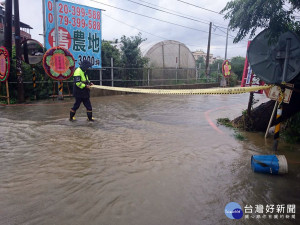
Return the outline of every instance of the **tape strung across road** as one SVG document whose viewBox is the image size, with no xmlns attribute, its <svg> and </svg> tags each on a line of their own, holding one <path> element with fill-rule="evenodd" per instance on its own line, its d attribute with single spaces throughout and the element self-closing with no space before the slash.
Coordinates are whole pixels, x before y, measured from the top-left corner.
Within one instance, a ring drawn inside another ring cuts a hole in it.
<svg viewBox="0 0 300 225">
<path fill-rule="evenodd" d="M 99 89 L 115 91 L 128 92 L 134 93 L 155 94 L 161 94 L 182 95 L 201 95 L 222 94 L 239 94 L 261 90 L 267 89 L 271 88 L 271 85 L 265 86 L 242 87 L 226 88 L 220 88 L 198 89 L 150 89 L 134 88 L 114 87 L 106 86 L 94 85 L 90 87 Z"/>
</svg>

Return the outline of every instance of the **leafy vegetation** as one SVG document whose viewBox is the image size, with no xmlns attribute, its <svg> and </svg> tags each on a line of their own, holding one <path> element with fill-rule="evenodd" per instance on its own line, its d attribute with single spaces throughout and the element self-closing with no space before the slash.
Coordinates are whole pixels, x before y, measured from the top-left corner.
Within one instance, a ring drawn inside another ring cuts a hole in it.
<svg viewBox="0 0 300 225">
<path fill-rule="evenodd" d="M 297 114 L 290 118 L 286 123 L 285 129 L 282 133 L 283 138 L 288 142 L 291 143 L 300 143 L 300 113 L 297 113 Z"/>
<path fill-rule="evenodd" d="M 294 12 L 295 9 L 300 9 L 300 0 L 232 0 L 226 4 L 226 6 L 222 9 L 221 13 L 226 13 L 224 18 L 229 19 L 229 29 L 238 31 L 234 40 L 235 43 L 239 42 L 249 34 L 251 39 L 255 34 L 258 29 L 263 28 L 263 29 L 268 28 L 270 31 L 269 39 L 276 39 L 280 34 L 285 32 L 291 30 L 295 32 L 300 36 L 300 24 L 295 17 Z"/>
<path fill-rule="evenodd" d="M 300 9 L 300 0 L 230 0 L 220 12 L 225 14 L 224 18 L 229 20 L 229 28 L 237 33 L 233 42 L 237 43 L 249 35 L 252 39 L 260 29 L 268 29 L 268 36 L 269 42 L 275 42 L 281 34 L 287 31 L 292 31 L 296 33 L 296 35 L 300 36 L 300 23 L 295 13 Z M 298 114 L 288 119 L 286 130 L 284 134 L 287 140 L 295 142 L 300 142 L 299 133 L 300 126 L 299 117 L 299 109 L 295 106 L 291 108 L 291 115 L 298 111 Z M 294 78 L 295 84 L 299 81 L 300 76 Z M 294 104 L 298 104 L 298 101 L 294 101 Z"/>
<path fill-rule="evenodd" d="M 238 140 L 243 141 L 247 139 L 241 134 L 237 128 L 234 128 L 233 124 L 232 126 L 232 123 L 229 118 L 218 118 L 217 120 L 217 124 L 219 124 L 229 128 L 233 128 L 234 132 L 234 135 L 233 136 Z"/>
<path fill-rule="evenodd" d="M 233 57 L 230 62 L 231 62 L 231 67 L 233 72 L 237 77 L 238 80 L 241 80 L 242 78 L 244 68 L 245 58 L 240 56 L 236 57 Z"/>
<path fill-rule="evenodd" d="M 223 125 L 227 127 L 233 128 L 232 124 L 229 118 L 218 118 L 217 120 L 217 124 L 219 124 Z"/>
</svg>

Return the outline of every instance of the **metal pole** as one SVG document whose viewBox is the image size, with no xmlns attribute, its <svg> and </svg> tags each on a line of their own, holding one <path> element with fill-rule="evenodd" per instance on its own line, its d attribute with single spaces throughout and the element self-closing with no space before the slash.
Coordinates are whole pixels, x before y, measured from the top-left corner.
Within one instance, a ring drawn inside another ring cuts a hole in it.
<svg viewBox="0 0 300 225">
<path fill-rule="evenodd" d="M 114 77 L 113 64 L 113 58 L 111 58 L 111 86 L 114 87 Z"/>
<path fill-rule="evenodd" d="M 42 1 L 43 7 L 42 6 L 43 10 L 43 35 L 44 47 L 46 47 L 46 41 L 45 37 L 46 29 L 46 22 L 45 7 L 45 0 Z"/>
<path fill-rule="evenodd" d="M 4 45 L 8 51 L 9 53 L 10 58 L 12 58 L 12 0 L 6 0 L 5 3 L 5 19 L 4 36 Z"/>
<path fill-rule="evenodd" d="M 210 22 L 209 27 L 209 32 L 208 43 L 207 50 L 206 65 L 206 76 L 208 76 L 208 70 L 209 62 L 210 48 L 211 35 L 212 23 L 213 22 Z"/>
<path fill-rule="evenodd" d="M 16 58 L 16 68 L 18 87 L 18 102 L 21 103 L 25 101 L 24 96 L 24 91 L 23 80 L 22 71 L 21 64 L 22 66 L 21 57 L 21 43 L 20 28 L 19 9 L 19 0 L 14 0 L 14 18 L 15 34 L 15 38 Z"/>
<path fill-rule="evenodd" d="M 8 50 L 10 58 L 10 62 L 12 59 L 12 0 L 6 0 L 5 3 L 5 14 L 4 37 L 4 45 L 7 50 Z M 6 80 L 6 88 L 7 98 L 8 104 L 10 104 L 9 91 L 8 80 Z M 9 72 L 10 74 L 10 71 Z"/>
<path fill-rule="evenodd" d="M 56 4 L 57 0 L 54 0 L 53 3 L 54 15 L 55 31 L 55 46 L 59 46 L 58 30 L 58 26 L 57 13 L 57 6 Z"/>
<path fill-rule="evenodd" d="M 220 66 L 218 62 L 218 64 L 217 77 L 217 82 L 219 82 L 219 72 Z"/>
<path fill-rule="evenodd" d="M 55 46 L 59 46 L 59 36 L 58 34 L 59 30 L 58 26 L 57 11 L 57 6 L 56 2 L 59 0 L 54 0 L 53 3 L 54 15 L 55 31 Z M 63 83 L 62 81 L 58 81 L 58 100 L 63 100 Z"/>
<path fill-rule="evenodd" d="M 227 60 L 227 54 L 228 40 L 229 28 L 227 27 L 226 41 L 225 52 L 225 60 Z"/>
<path fill-rule="evenodd" d="M 285 58 L 283 71 L 283 75 L 282 82 L 285 82 L 286 81 L 287 71 L 289 63 L 290 54 L 291 40 L 289 37 L 286 41 L 286 47 Z"/>
<path fill-rule="evenodd" d="M 286 81 L 287 71 L 289 63 L 290 51 L 291 44 L 291 40 L 292 39 L 288 38 L 286 40 L 286 48 L 285 57 L 284 66 L 283 70 L 282 83 Z M 276 120 L 278 121 L 282 115 L 283 108 L 282 103 L 284 99 L 284 94 L 285 90 L 286 89 L 281 87 L 280 91 L 279 102 L 277 110 Z M 280 128 L 281 125 L 280 122 L 275 126 L 274 136 L 273 149 L 275 151 L 276 151 L 278 147 Z"/>
<path fill-rule="evenodd" d="M 274 114 L 278 104 L 278 101 L 276 101 L 273 109 L 271 117 L 269 121 L 267 129 L 265 134 L 265 138 L 267 138 L 270 127 L 274 116 Z"/>
<path fill-rule="evenodd" d="M 147 85 L 150 86 L 150 70 L 148 67 L 147 72 Z"/>
<path fill-rule="evenodd" d="M 99 83 L 102 87 L 102 69 L 100 69 L 100 75 L 99 79 Z"/>
<path fill-rule="evenodd" d="M 274 135 L 273 150 L 276 151 L 277 151 L 279 140 L 279 136 L 280 128 L 281 124 L 279 122 L 275 127 Z M 280 101 L 277 109 L 276 121 L 277 120 L 279 120 L 282 115 L 282 105 Z"/>
</svg>

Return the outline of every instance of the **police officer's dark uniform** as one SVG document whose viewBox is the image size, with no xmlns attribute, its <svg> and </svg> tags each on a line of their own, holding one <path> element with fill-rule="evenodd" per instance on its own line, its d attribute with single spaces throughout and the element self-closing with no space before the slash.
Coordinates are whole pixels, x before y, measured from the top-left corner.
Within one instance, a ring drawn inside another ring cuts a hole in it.
<svg viewBox="0 0 300 225">
<path fill-rule="evenodd" d="M 74 76 L 73 96 L 75 97 L 75 102 L 73 106 L 70 111 L 70 121 L 76 120 L 75 119 L 74 115 L 75 117 L 76 110 L 80 107 L 81 103 L 82 101 L 87 110 L 87 116 L 89 121 L 94 121 L 94 119 L 92 116 L 92 108 L 90 100 L 90 91 L 89 86 L 93 85 L 89 80 L 87 75 L 86 72 L 92 65 L 89 61 L 85 60 L 83 60 L 80 65 L 75 71 L 73 76 Z"/>
</svg>

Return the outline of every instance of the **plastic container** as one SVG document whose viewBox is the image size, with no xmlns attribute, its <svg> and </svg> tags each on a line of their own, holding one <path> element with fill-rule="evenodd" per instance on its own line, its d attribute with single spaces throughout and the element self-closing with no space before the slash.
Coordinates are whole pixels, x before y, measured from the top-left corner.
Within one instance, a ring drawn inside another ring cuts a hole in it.
<svg viewBox="0 0 300 225">
<path fill-rule="evenodd" d="M 253 155 L 251 158 L 251 167 L 254 172 L 262 173 L 279 174 L 283 174 L 288 173 L 288 166 L 287 161 L 284 155 Z"/>
</svg>

